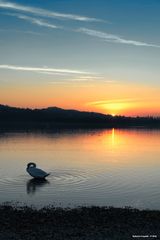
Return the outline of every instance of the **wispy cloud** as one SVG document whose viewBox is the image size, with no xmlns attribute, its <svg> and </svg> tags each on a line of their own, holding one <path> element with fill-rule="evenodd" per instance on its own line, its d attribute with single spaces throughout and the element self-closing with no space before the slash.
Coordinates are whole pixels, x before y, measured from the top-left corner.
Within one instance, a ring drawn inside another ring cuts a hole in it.
<svg viewBox="0 0 160 240">
<path fill-rule="evenodd" d="M 26 31 L 15 29 L 0 29 L 0 32 L 11 32 L 15 33 L 13 32 L 17 33 L 21 33 L 35 35 L 44 35 L 44 33 L 35 32 L 31 31 Z"/>
<path fill-rule="evenodd" d="M 86 22 L 101 21 L 101 20 L 94 18 L 92 18 L 84 16 L 72 14 L 61 13 L 59 12 L 50 11 L 45 9 L 33 7 L 23 5 L 11 2 L 4 1 L 0 0 L 0 8 L 13 10 L 16 11 L 24 12 L 37 15 L 39 16 L 53 18 L 57 18 L 63 20 L 68 20 L 81 21 Z"/>
<path fill-rule="evenodd" d="M 137 46 L 151 47 L 160 48 L 160 45 L 152 44 L 144 42 L 136 41 L 132 40 L 128 40 L 121 37 L 117 35 L 110 34 L 105 32 L 97 31 L 92 29 L 84 28 L 80 28 L 75 31 L 80 32 L 90 36 L 96 37 L 104 40 L 108 42 L 118 43 Z"/>
<path fill-rule="evenodd" d="M 71 88 L 72 87 L 73 88 L 77 88 L 77 84 L 76 81 L 74 85 L 73 82 L 69 81 L 51 81 L 53 82 L 49 82 L 49 84 L 54 85 L 61 85 L 62 83 L 63 87 L 65 86 Z M 84 84 L 78 84 L 78 88 L 88 88 L 95 87 L 95 85 L 93 84 L 88 84 L 90 85 Z"/>
<path fill-rule="evenodd" d="M 87 105 L 92 105 L 96 106 L 101 105 L 113 104 L 117 103 L 115 104 L 124 103 L 130 103 L 139 102 L 140 100 L 141 99 L 133 98 L 127 98 L 123 99 L 116 99 L 106 100 L 96 101 L 88 102 Z"/>
<path fill-rule="evenodd" d="M 50 73 L 55 74 L 53 73 L 58 74 L 58 73 L 61 74 L 90 74 L 87 72 L 78 70 L 66 69 L 49 68 L 47 67 L 29 67 L 23 66 L 7 65 L 0 65 L 0 69 L 12 70 L 21 71 L 27 71 L 39 73 L 46 73 L 46 74 Z"/>
<path fill-rule="evenodd" d="M 91 82 L 98 81 L 104 78 L 100 76 L 90 75 L 84 75 L 82 76 L 77 76 L 72 79 L 70 79 L 70 81 L 75 82 Z"/>
<path fill-rule="evenodd" d="M 51 28 L 54 29 L 61 28 L 63 27 L 57 26 L 55 25 L 47 22 L 41 19 L 37 18 L 30 17 L 25 15 L 19 14 L 8 14 L 7 12 L 7 15 L 12 16 L 14 16 L 18 18 L 29 22 L 36 25 L 43 27 Z"/>
<path fill-rule="evenodd" d="M 97 82 L 95 83 L 102 83 L 106 84 L 104 83 L 109 84 L 116 83 L 116 81 L 110 80 L 106 80 L 106 78 L 101 75 L 102 76 L 93 74 L 91 75 L 83 75 L 75 77 L 72 79 L 70 79 L 70 81 L 75 82 L 82 82 L 93 83 Z"/>
</svg>

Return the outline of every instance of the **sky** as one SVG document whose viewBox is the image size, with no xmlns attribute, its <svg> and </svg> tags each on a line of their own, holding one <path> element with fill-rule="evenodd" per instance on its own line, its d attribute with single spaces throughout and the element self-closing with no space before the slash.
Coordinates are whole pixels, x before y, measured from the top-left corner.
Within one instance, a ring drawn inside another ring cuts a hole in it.
<svg viewBox="0 0 160 240">
<path fill-rule="evenodd" d="M 67 109 L 72 109 L 101 112 L 107 114 L 133 116 L 160 116 L 160 30 L 159 26 L 160 22 L 160 1 L 156 0 L 136 0 L 132 1 L 124 0 L 43 0 L 30 1 L 18 0 L 12 1 L 0 0 L 0 104 L 20 107 L 41 108 L 55 106 Z"/>
</svg>

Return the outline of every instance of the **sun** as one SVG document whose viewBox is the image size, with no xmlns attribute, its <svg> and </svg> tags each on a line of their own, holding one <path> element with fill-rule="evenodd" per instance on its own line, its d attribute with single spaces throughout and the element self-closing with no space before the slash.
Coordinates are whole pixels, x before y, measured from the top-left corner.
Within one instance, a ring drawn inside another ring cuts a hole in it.
<svg viewBox="0 0 160 240">
<path fill-rule="evenodd" d="M 124 109 L 125 109 L 129 106 L 128 105 L 127 103 L 119 102 L 115 102 L 111 103 L 106 103 L 101 105 L 102 108 L 108 111 L 106 112 L 110 114 L 113 116 L 117 115 L 122 113 Z"/>
<path fill-rule="evenodd" d="M 88 105 L 91 105 L 95 107 L 99 110 L 103 111 L 103 113 L 112 115 L 113 117 L 117 115 L 123 115 L 126 111 L 132 107 L 133 107 L 133 103 L 132 105 L 130 99 L 113 99 L 111 100 L 103 100 L 99 101 L 89 102 Z"/>
</svg>

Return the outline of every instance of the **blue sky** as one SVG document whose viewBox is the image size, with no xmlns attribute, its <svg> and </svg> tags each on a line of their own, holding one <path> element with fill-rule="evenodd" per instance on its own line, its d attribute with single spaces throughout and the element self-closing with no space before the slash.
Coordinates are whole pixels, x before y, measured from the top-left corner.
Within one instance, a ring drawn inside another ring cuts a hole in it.
<svg viewBox="0 0 160 240">
<path fill-rule="evenodd" d="M 128 1 L 124 0 L 118 1 L 101 0 L 85 1 L 73 0 L 57 1 L 28 1 L 24 1 L 8 2 L 13 4 L 14 8 L 7 8 L 7 1 L 1 1 L 4 6 L 0 8 L 0 24 L 1 46 L 0 50 L 3 56 L 1 59 L 1 64 L 41 66 L 46 65 L 52 67 L 52 65 L 59 68 L 68 68 L 79 69 L 89 71 L 97 70 L 98 73 L 102 73 L 117 77 L 118 74 L 123 77 L 128 78 L 128 75 L 138 76 L 138 74 L 142 74 L 142 81 L 148 74 L 145 73 L 149 67 L 158 75 L 159 71 L 156 66 L 159 62 L 159 48 L 152 46 L 135 46 L 134 42 L 143 42 L 149 45 L 160 45 L 159 36 L 159 24 L 160 18 L 159 13 L 160 7 L 160 3 L 154 0 Z M 38 8 L 51 12 L 58 12 L 64 14 L 70 14 L 84 16 L 89 19 L 82 21 L 72 18 L 58 18 L 46 17 L 46 15 L 36 14 L 29 11 L 24 11 L 17 9 L 17 6 L 34 8 L 35 12 Z M 134 43 L 120 43 L 101 36 L 101 32 L 105 34 L 111 34 L 126 40 L 130 40 Z M 46 22 L 42 26 L 32 22 L 37 19 Z M 58 28 L 52 28 L 45 25 L 46 24 L 54 25 Z M 111 71 L 117 70 L 117 74 Z"/>
<path fill-rule="evenodd" d="M 132 1 L 126 0 L 61 0 L 13 1 L 0 0 L 0 51 L 1 55 L 0 62 L 0 86 L 6 87 L 15 84 L 40 84 L 44 82 L 45 75 L 45 83 L 52 81 L 56 83 L 61 82 L 70 82 L 90 81 L 92 76 L 92 82 L 114 81 L 125 84 L 131 83 L 144 84 L 157 88 L 160 82 L 160 72 L 159 68 L 160 62 L 160 32 L 159 28 L 160 18 L 160 2 L 156 0 L 136 0 Z"/>
</svg>

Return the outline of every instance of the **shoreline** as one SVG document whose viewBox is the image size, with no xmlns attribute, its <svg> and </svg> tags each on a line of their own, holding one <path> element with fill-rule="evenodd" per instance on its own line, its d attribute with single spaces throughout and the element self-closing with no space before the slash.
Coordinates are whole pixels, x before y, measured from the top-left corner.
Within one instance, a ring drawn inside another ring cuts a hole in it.
<svg viewBox="0 0 160 240">
<path fill-rule="evenodd" d="M 149 239 L 160 239 L 160 210 L 140 210 L 128 207 L 123 208 L 105 207 L 100 207 L 94 206 L 88 207 L 66 208 L 62 208 L 51 206 L 40 209 L 24 206 L 20 207 L 10 204 L 0 204 L 0 240 L 35 240 L 42 239 L 51 240 L 49 239 L 59 240 L 63 239 L 68 240 L 101 240 L 128 239 L 139 239 L 138 236 Z"/>
</svg>

